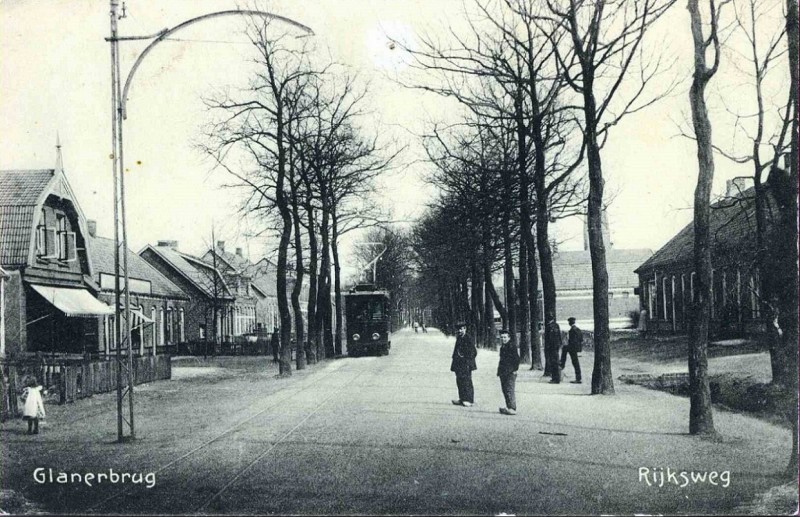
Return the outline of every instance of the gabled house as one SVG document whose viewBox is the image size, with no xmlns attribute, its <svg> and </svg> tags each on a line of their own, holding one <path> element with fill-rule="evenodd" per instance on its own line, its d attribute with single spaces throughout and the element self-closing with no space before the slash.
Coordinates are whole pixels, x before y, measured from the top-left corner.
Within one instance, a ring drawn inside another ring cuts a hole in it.
<svg viewBox="0 0 800 517">
<path fill-rule="evenodd" d="M 87 250 L 86 220 L 62 168 L 54 169 L 0 171 L 0 266 L 6 271 L 4 315 L 6 353 L 13 354 L 26 352 L 79 353 L 96 352 L 99 346 L 100 319 L 115 311 L 96 297 L 100 287 L 94 282 L 91 258 Z"/>
<path fill-rule="evenodd" d="M 225 241 L 217 241 L 216 246 L 213 250 L 208 250 L 203 256 L 203 260 L 207 263 L 212 263 L 216 260 L 217 266 L 222 272 L 229 284 L 238 286 L 239 293 L 252 296 L 256 303 L 256 329 L 271 332 L 273 328 L 279 326 L 279 321 L 277 295 L 277 278 L 275 265 L 265 258 L 254 264 L 244 257 L 241 248 L 236 248 L 234 253 L 225 250 Z M 290 277 L 287 281 L 287 289 L 291 290 L 293 286 L 292 280 Z"/>
<path fill-rule="evenodd" d="M 134 351 L 140 355 L 154 355 L 177 350 L 177 345 L 186 341 L 186 314 L 189 298 L 183 291 L 140 256 L 128 251 L 128 277 L 131 312 L 131 338 Z M 115 301 L 115 245 L 113 239 L 99 237 L 95 235 L 96 223 L 91 221 L 87 221 L 89 248 L 94 270 L 94 280 L 100 289 L 98 297 L 113 308 Z M 101 347 L 104 354 L 109 355 L 115 351 L 115 315 L 102 318 L 101 339 Z M 124 289 L 124 277 L 119 286 Z"/>
<path fill-rule="evenodd" d="M 580 327 L 590 329 L 593 324 L 593 283 L 591 258 L 588 250 L 558 251 L 553 254 L 553 272 L 555 276 L 557 312 L 560 322 L 563 321 L 562 328 L 568 328 L 566 321 L 567 317 L 575 317 Z M 608 294 L 609 324 L 610 328 L 624 328 L 633 325 L 632 313 L 639 311 L 639 300 L 635 293 L 639 283 L 634 269 L 653 254 L 650 249 L 617 249 L 609 246 L 606 250 L 606 266 L 608 277 Z"/>
<path fill-rule="evenodd" d="M 177 241 L 159 241 L 156 246 L 149 245 L 140 252 L 141 257 L 182 290 L 190 300 L 186 308 L 184 329 L 186 341 L 196 341 L 233 342 L 236 337 L 255 331 L 256 327 L 256 303 L 254 295 L 246 295 L 251 286 L 229 285 L 219 265 L 215 268 L 213 264 L 191 255 L 179 251 Z M 216 340 L 211 333 L 216 330 Z"/>
</svg>

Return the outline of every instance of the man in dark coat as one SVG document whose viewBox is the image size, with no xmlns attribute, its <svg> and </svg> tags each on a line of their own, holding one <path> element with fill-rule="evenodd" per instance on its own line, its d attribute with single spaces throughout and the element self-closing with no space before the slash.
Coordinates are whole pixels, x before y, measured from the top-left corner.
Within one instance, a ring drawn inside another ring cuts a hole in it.
<svg viewBox="0 0 800 517">
<path fill-rule="evenodd" d="M 278 327 L 274 327 L 274 331 L 273 331 L 270 344 L 273 356 L 273 362 L 279 362 L 280 344 L 280 333 Z"/>
<path fill-rule="evenodd" d="M 565 369 L 567 353 L 569 354 L 575 373 L 575 380 L 570 383 L 579 384 L 582 382 L 581 377 L 581 371 L 578 357 L 578 353 L 582 351 L 583 335 L 582 330 L 575 325 L 576 319 L 572 317 L 567 319 L 570 326 L 568 336 L 568 342 L 567 346 L 563 348 L 560 360 L 560 369 Z"/>
<path fill-rule="evenodd" d="M 506 407 L 499 407 L 500 413 L 506 415 L 516 415 L 515 383 L 520 361 L 519 353 L 516 346 L 512 343 L 508 330 L 503 329 L 500 333 L 501 344 L 497 374 L 500 379 L 501 389 L 505 399 Z"/>
<path fill-rule="evenodd" d="M 455 372 L 458 391 L 459 399 L 451 402 L 456 405 L 462 405 L 466 407 L 472 406 L 474 402 L 474 389 L 472 381 L 472 371 L 476 369 L 476 365 L 475 358 L 477 354 L 477 350 L 471 337 L 466 334 L 467 328 L 466 323 L 460 322 L 456 324 L 457 332 L 457 336 L 452 358 L 450 371 Z"/>
<path fill-rule="evenodd" d="M 546 345 L 545 350 L 547 366 L 549 365 L 551 378 L 550 383 L 557 384 L 561 382 L 561 374 L 559 366 L 559 353 L 562 346 L 562 339 L 560 326 L 554 321 L 550 321 L 547 325 L 545 336 Z"/>
</svg>

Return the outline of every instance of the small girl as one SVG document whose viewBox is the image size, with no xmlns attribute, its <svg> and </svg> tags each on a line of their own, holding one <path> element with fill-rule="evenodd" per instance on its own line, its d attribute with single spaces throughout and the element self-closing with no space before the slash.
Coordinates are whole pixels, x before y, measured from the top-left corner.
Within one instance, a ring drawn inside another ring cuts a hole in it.
<svg viewBox="0 0 800 517">
<path fill-rule="evenodd" d="M 27 420 L 28 426 L 27 434 L 39 434 L 39 418 L 45 418 L 45 413 L 42 395 L 43 386 L 39 385 L 36 378 L 30 378 L 28 385 L 23 391 L 22 397 L 24 402 L 23 415 L 23 419 Z"/>
</svg>

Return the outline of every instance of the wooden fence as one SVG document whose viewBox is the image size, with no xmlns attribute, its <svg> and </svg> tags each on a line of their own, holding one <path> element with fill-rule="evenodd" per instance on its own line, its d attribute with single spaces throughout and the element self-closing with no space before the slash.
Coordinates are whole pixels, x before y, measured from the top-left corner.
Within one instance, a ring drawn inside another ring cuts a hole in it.
<svg viewBox="0 0 800 517">
<path fill-rule="evenodd" d="M 116 390 L 118 370 L 116 361 L 112 359 L 90 360 L 66 356 L 53 357 L 41 356 L 28 356 L 0 361 L 2 372 L 2 392 L 0 414 L 3 419 L 19 414 L 17 398 L 30 378 L 34 378 L 50 392 L 48 400 L 54 400 L 61 404 L 68 403 L 97 394 Z M 133 362 L 133 379 L 134 385 L 171 378 L 171 357 L 167 355 L 134 357 Z M 122 385 L 127 385 L 124 377 Z"/>
</svg>

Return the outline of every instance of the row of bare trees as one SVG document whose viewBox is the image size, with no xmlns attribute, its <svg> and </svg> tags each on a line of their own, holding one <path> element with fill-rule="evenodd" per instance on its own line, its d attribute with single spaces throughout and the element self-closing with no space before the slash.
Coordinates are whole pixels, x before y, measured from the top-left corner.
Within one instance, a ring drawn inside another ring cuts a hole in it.
<svg viewBox="0 0 800 517">
<path fill-rule="evenodd" d="M 548 222 L 586 208 L 592 269 L 595 354 L 592 394 L 613 394 L 608 327 L 608 284 L 602 228 L 604 201 L 603 147 L 611 130 L 625 116 L 649 107 L 672 89 L 673 82 L 656 80 L 670 65 L 645 45 L 647 31 L 674 5 L 675 0 L 586 1 L 578 0 L 476 0 L 467 10 L 467 30 L 449 29 L 443 37 L 420 36 L 417 46 L 407 46 L 416 73 L 405 84 L 455 100 L 465 113 L 459 123 L 435 126 L 423 139 L 434 171 L 430 178 L 444 193 L 416 227 L 415 236 L 421 275 L 434 285 L 429 302 L 437 306 L 440 322 L 466 318 L 472 321 L 480 339 L 488 339 L 493 305 L 507 326 L 520 329 L 521 356 L 530 360 L 530 335 L 536 360 L 537 290 L 541 279 L 546 355 L 556 338 L 549 330 L 557 315 Z M 715 435 L 707 373 L 712 234 L 709 225 L 715 153 L 753 168 L 757 246 L 755 261 L 762 283 L 762 314 L 768 314 L 774 383 L 787 391 L 787 412 L 796 426 L 790 472 L 797 467 L 797 130 L 798 0 L 688 0 L 689 26 L 694 52 L 693 80 L 688 93 L 692 127 L 687 136 L 696 141 L 699 173 L 694 202 L 694 269 L 697 274 L 696 299 L 691 311 L 688 358 L 691 390 L 690 433 Z M 751 90 L 743 104 L 740 88 L 732 98 L 717 92 L 713 102 L 725 105 L 728 118 L 720 121 L 739 135 L 729 149 L 713 143 L 706 88 L 719 69 L 727 42 L 738 38 L 745 43 L 728 47 Z M 492 273 L 500 267 L 504 271 L 505 299 L 499 299 L 492 283 Z M 767 19 L 780 12 L 777 26 Z"/>
<path fill-rule="evenodd" d="M 670 87 L 649 88 L 659 69 L 659 59 L 644 59 L 642 51 L 646 32 L 672 4 L 673 0 L 592 1 L 478 0 L 467 11 L 468 30 L 449 29 L 448 38 L 421 37 L 416 48 L 406 48 L 418 73 L 407 85 L 457 100 L 465 114 L 461 124 L 435 129 L 424 137 L 429 158 L 436 170 L 431 179 L 445 191 L 441 205 L 432 210 L 421 228 L 419 249 L 430 245 L 436 231 L 426 233 L 424 225 L 437 226 L 436 218 L 446 218 L 461 205 L 471 208 L 457 220 L 469 220 L 474 243 L 463 243 L 473 264 L 449 263 L 454 290 L 466 301 L 466 278 L 476 294 L 468 311 L 464 303 L 450 305 L 453 315 L 471 314 L 478 328 L 486 328 L 493 319 L 478 319 L 480 314 L 492 315 L 490 298 L 507 326 L 520 329 L 520 353 L 525 361 L 538 360 L 538 286 L 541 279 L 546 373 L 559 374 L 550 354 L 558 347 L 556 295 L 549 224 L 554 220 L 586 210 L 592 263 L 595 359 L 591 393 L 614 393 L 609 350 L 608 282 L 602 228 L 604 185 L 601 152 L 611 130 L 624 116 L 642 110 L 666 93 Z M 491 295 L 491 275 L 499 261 L 504 271 L 505 301 Z M 515 285 L 514 267 L 520 282 Z"/>
<path fill-rule="evenodd" d="M 296 369 L 342 352 L 341 334 L 342 320 L 340 241 L 346 232 L 380 221 L 380 211 L 371 202 L 377 176 L 388 169 L 398 152 L 388 154 L 376 136 L 367 136 L 363 121 L 368 115 L 365 109 L 368 90 L 342 66 L 322 60 L 311 40 L 293 37 L 268 21 L 254 18 L 248 23 L 248 35 L 255 49 L 254 72 L 247 88 L 218 92 L 205 101 L 213 118 L 206 132 L 202 150 L 214 159 L 216 164 L 234 178 L 234 185 L 245 191 L 244 212 L 264 222 L 265 232 L 278 236 L 277 259 L 277 293 L 281 339 L 280 374 L 290 376 L 292 323 L 297 344 Z M 309 286 L 306 310 L 308 335 L 301 305 L 303 285 Z"/>
</svg>

